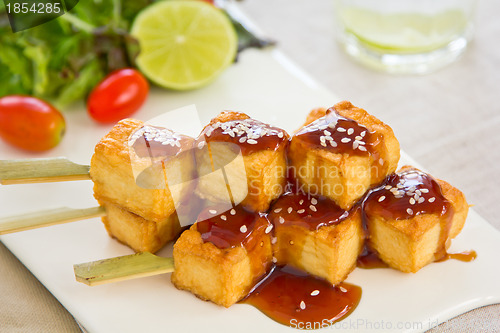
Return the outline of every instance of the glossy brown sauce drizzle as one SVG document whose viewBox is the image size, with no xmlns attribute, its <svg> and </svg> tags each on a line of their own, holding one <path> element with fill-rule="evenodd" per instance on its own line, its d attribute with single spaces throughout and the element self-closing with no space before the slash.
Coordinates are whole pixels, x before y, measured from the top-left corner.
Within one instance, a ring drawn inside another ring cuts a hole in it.
<svg viewBox="0 0 500 333">
<path fill-rule="evenodd" d="M 284 194 L 273 204 L 269 214 L 269 219 L 275 226 L 284 225 L 298 225 L 310 230 L 317 230 L 321 227 L 339 223 L 349 216 L 349 212 L 340 208 L 334 201 L 323 196 L 314 196 L 307 194 L 302 191 L 297 190 L 289 183 L 287 187 L 288 191 Z"/>
<path fill-rule="evenodd" d="M 315 329 L 327 327 L 349 315 L 357 306 L 361 298 L 361 287 L 345 283 L 334 286 L 323 280 L 287 266 L 282 267 L 277 266 L 264 278 L 242 302 L 254 306 L 272 319 L 284 325 L 302 329 Z"/>
<path fill-rule="evenodd" d="M 206 126 L 201 134 L 197 144 L 202 147 L 201 139 L 207 142 L 229 142 L 239 146 L 243 155 L 248 155 L 252 153 L 264 150 L 276 150 L 285 145 L 281 144 L 289 139 L 288 135 L 284 130 L 269 125 L 254 119 L 249 118 L 247 119 L 233 120 L 225 122 L 217 122 Z"/>
<path fill-rule="evenodd" d="M 459 253 L 447 253 L 440 259 L 436 260 L 436 262 L 441 262 L 446 261 L 450 259 L 458 260 L 464 262 L 470 262 L 475 260 L 477 256 L 477 255 L 476 251 L 472 250 L 468 251 L 464 251 Z"/>
<path fill-rule="evenodd" d="M 210 242 L 221 249 L 225 249 L 240 246 L 244 246 L 251 249 L 259 239 L 258 238 L 259 232 L 269 233 L 272 229 L 271 225 L 265 216 L 248 211 L 239 205 L 227 211 L 220 210 L 215 207 L 206 209 L 199 215 L 197 224 L 197 230 L 201 235 L 204 242 Z"/>
<path fill-rule="evenodd" d="M 414 169 L 410 169 L 399 173 L 388 176 L 382 185 L 370 191 L 364 199 L 363 203 L 364 219 L 370 219 L 375 216 L 380 216 L 387 220 L 404 220 L 413 218 L 421 214 L 435 214 L 440 216 L 440 237 L 437 250 L 435 256 L 438 260 L 446 255 L 446 243 L 449 233 L 454 212 L 450 203 L 444 196 L 439 185 L 435 179 L 429 175 L 420 171 Z"/>
<path fill-rule="evenodd" d="M 353 120 L 341 116 L 336 112 L 334 107 L 328 109 L 326 115 L 305 126 L 294 135 L 294 140 L 299 140 L 308 147 L 315 149 L 326 149 L 334 153 L 358 156 L 370 156 L 375 163 L 372 172 L 375 176 L 386 174 L 387 164 L 381 157 L 381 152 L 384 147 L 382 134 L 370 131 L 365 127 Z"/>
<path fill-rule="evenodd" d="M 389 268 L 389 266 L 384 262 L 380 259 L 377 253 L 373 251 L 365 244 L 365 246 L 362 253 L 358 256 L 356 264 L 356 267 L 366 269 L 385 268 Z"/>
<path fill-rule="evenodd" d="M 145 125 L 130 135 L 128 142 L 129 146 L 133 149 L 137 156 L 142 158 L 146 157 L 153 158 L 161 157 L 166 158 L 176 156 L 179 152 L 188 150 L 193 148 L 194 139 L 188 136 L 180 134 L 166 128 Z"/>
</svg>

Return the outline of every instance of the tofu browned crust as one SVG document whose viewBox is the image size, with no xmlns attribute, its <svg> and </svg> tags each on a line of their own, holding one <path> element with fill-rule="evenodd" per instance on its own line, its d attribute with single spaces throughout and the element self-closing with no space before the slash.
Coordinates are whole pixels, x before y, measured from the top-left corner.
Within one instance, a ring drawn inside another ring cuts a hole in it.
<svg viewBox="0 0 500 333">
<path fill-rule="evenodd" d="M 275 149 L 265 149 L 256 151 L 236 157 L 232 147 L 225 142 L 213 141 L 208 141 L 208 148 L 196 150 L 197 168 L 200 176 L 196 190 L 198 195 L 214 203 L 223 202 L 231 202 L 235 204 L 241 204 L 248 209 L 257 212 L 265 212 L 269 207 L 270 203 L 281 195 L 286 184 L 286 149 L 288 136 L 285 132 L 283 142 Z M 207 127 L 219 123 L 225 123 L 230 121 L 252 119 L 244 113 L 226 111 L 221 113 L 210 122 L 200 136 L 199 140 L 203 140 Z M 220 165 L 223 165 L 225 176 L 220 172 Z M 235 156 L 234 160 L 227 156 Z M 219 170 L 218 174 L 214 172 Z"/>
<path fill-rule="evenodd" d="M 404 272 L 416 272 L 428 264 L 441 258 L 436 258 L 436 253 L 442 245 L 448 248 L 450 241 L 460 233 L 464 225 L 468 212 L 469 206 L 463 193 L 459 190 L 443 180 L 436 179 L 444 197 L 451 205 L 453 212 L 450 228 L 445 243 L 441 244 L 441 227 L 447 225 L 445 220 L 448 216 L 437 214 L 419 214 L 410 219 L 396 220 L 388 220 L 382 217 L 372 217 L 367 220 L 367 227 L 369 231 L 368 245 L 378 253 L 379 257 L 391 267 Z M 404 166 L 397 172 L 401 172 L 415 168 L 408 166 Z"/>
<path fill-rule="evenodd" d="M 96 146 L 91 162 L 90 175 L 94 183 L 94 195 L 97 200 L 105 201 L 119 206 L 149 221 L 161 222 L 169 218 L 175 211 L 175 204 L 168 186 L 158 189 L 144 188 L 137 185 L 132 168 L 128 140 L 131 134 L 142 127 L 144 123 L 138 120 L 130 119 L 124 119 L 116 124 L 108 134 L 104 136 Z M 182 166 L 178 168 L 183 173 L 180 177 L 187 181 L 192 180 L 195 170 L 194 156 L 185 155 Z M 182 190 L 187 193 L 191 190 L 187 188 Z"/>
<path fill-rule="evenodd" d="M 360 209 L 356 210 L 340 223 L 321 227 L 317 230 L 310 230 L 298 225 L 275 224 L 275 232 L 276 242 L 272 247 L 279 266 L 287 264 L 322 278 L 335 285 L 346 279 L 348 275 L 356 266 L 357 259 L 363 248 L 364 234 Z"/>
<path fill-rule="evenodd" d="M 106 216 L 101 218 L 110 236 L 133 249 L 135 252 L 148 252 L 155 253 L 172 240 L 180 233 L 181 228 L 176 214 L 172 214 L 171 216 L 160 222 L 149 221 L 118 206 L 111 203 L 101 202 L 100 204 L 106 208 Z"/>
<path fill-rule="evenodd" d="M 314 194 L 326 196 L 333 200 L 343 209 L 350 209 L 366 192 L 370 187 L 379 183 L 388 175 L 395 171 L 400 157 L 400 149 L 399 144 L 391 128 L 364 110 L 353 106 L 350 102 L 344 101 L 336 104 L 333 108 L 340 116 L 354 121 L 371 132 L 381 136 L 381 144 L 377 145 L 378 158 L 374 159 L 371 155 L 363 156 L 346 153 L 338 153 L 328 148 L 311 148 L 302 140 L 297 139 L 297 134 L 292 137 L 288 153 L 289 162 L 295 171 L 297 179 L 305 186 L 307 191 Z M 323 109 L 314 109 L 308 116 L 305 126 L 325 115 L 327 111 Z M 346 132 L 346 140 L 354 143 L 354 138 L 348 137 Z"/>
<path fill-rule="evenodd" d="M 190 291 L 198 297 L 204 300 L 208 300 L 224 307 L 228 307 L 245 297 L 261 276 L 265 274 L 271 263 L 272 254 L 270 234 L 266 234 L 262 227 L 256 236 L 258 240 L 252 248 L 247 248 L 240 246 L 224 249 L 220 249 L 210 242 L 204 242 L 194 223 L 190 229 L 183 232 L 174 245 L 173 255 L 175 262 L 175 270 L 171 277 L 173 284 L 179 289 Z"/>
</svg>

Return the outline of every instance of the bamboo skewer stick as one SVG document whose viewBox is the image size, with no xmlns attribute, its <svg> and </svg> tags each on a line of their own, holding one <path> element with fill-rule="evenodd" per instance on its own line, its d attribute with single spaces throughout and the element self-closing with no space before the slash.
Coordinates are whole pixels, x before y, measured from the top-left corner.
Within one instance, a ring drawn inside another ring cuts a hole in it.
<svg viewBox="0 0 500 333">
<path fill-rule="evenodd" d="M 95 207 L 83 209 L 75 209 L 65 207 L 59 208 L 30 213 L 14 216 L 4 218 L 0 218 L 0 235 L 22 231 L 59 224 L 97 217 L 105 216 L 106 214 L 104 207 Z"/>
<path fill-rule="evenodd" d="M 32 159 L 14 160 L 0 160 L 0 184 L 4 185 L 55 182 L 82 180 L 86 180 L 90 179 L 89 172 L 91 166 L 76 164 L 63 157 L 57 158 Z"/>
<path fill-rule="evenodd" d="M 92 286 L 108 283 L 116 282 L 144 277 L 168 273 L 174 271 L 174 263 L 173 258 L 166 258 L 157 256 L 149 252 L 143 252 L 134 254 L 74 265 L 75 278 L 79 282 Z"/>
<path fill-rule="evenodd" d="M 74 265 L 74 269 L 76 280 L 90 286 L 173 272 L 174 268 L 173 258 L 167 258 L 159 257 L 149 252 L 144 252 L 136 254 Z M 90 179 L 89 173 L 90 167 L 74 163 L 65 158 L 49 158 L 45 159 L 0 160 L 0 184 L 4 185 L 85 180 Z M 14 216 L 0 218 L 0 235 L 60 224 L 97 217 L 106 216 L 106 211 L 104 207 L 95 207 L 83 209 L 75 209 L 64 207 Z"/>
</svg>

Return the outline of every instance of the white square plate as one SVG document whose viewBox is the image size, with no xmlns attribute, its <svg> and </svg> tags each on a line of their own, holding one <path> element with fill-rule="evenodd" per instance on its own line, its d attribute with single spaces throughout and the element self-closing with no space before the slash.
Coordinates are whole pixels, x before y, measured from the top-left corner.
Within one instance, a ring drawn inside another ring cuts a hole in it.
<svg viewBox="0 0 500 333">
<path fill-rule="evenodd" d="M 75 281 L 72 264 L 133 253 L 130 249 L 109 238 L 99 218 L 67 224 L 2 236 L 1 240 L 76 318 L 90 332 L 230 332 L 273 332 L 290 331 L 290 328 L 276 323 L 249 305 L 237 304 L 228 309 L 198 299 L 188 292 L 178 290 L 171 284 L 169 274 L 95 287 L 89 287 Z M 500 251 L 500 233 L 472 210 L 463 231 L 454 242 L 450 251 L 477 250 L 478 259 L 470 264 L 452 260 L 429 265 L 415 274 L 405 274 L 391 269 L 355 270 L 346 281 L 363 287 L 361 303 L 351 316 L 335 325 L 330 329 L 343 329 L 347 332 L 378 332 L 385 329 L 408 332 L 424 331 L 459 314 L 481 306 L 500 302 L 500 269 L 497 256 Z M 223 109 L 243 111 L 255 118 L 284 128 L 290 131 L 300 126 L 309 110 L 319 106 L 330 106 L 340 100 L 317 84 L 276 50 L 259 51 L 249 50 L 243 53 L 238 62 L 209 87 L 194 92 L 175 92 L 153 89 L 147 103 L 135 117 L 146 120 L 168 111 L 190 104 L 196 104 L 203 124 Z M 95 206 L 90 180 L 64 183 L 6 186 L 0 186 L 1 215 L 5 216 L 43 209 L 65 206 L 77 208 Z M 54 150 L 40 157 L 65 156 L 76 162 L 88 164 L 95 144 L 111 127 L 98 125 L 90 121 L 83 110 L 67 111 L 68 133 L 62 144 Z M 29 157 L 1 143 L 2 159 Z M 402 154 L 401 164 L 415 164 L 406 155 Z M 165 256 L 172 254 L 170 245 L 158 254 Z M 378 110 L 368 110 L 376 116 Z M 180 119 L 187 123 L 191 119 Z"/>
</svg>

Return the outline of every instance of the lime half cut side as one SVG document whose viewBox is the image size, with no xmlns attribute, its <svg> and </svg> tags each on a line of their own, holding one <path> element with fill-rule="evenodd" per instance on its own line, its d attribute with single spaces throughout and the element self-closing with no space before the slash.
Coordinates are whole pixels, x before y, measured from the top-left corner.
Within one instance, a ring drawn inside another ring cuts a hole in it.
<svg viewBox="0 0 500 333">
<path fill-rule="evenodd" d="M 237 36 L 232 24 L 226 15 L 220 10 L 212 5 L 202 1 L 167 0 L 158 2 L 149 6 L 139 13 L 132 26 L 131 33 L 139 42 L 141 50 L 137 60 L 138 67 L 148 78 L 157 84 L 166 88 L 181 90 L 195 89 L 204 86 L 213 80 L 227 67 L 233 62 L 237 51 Z"/>
</svg>

